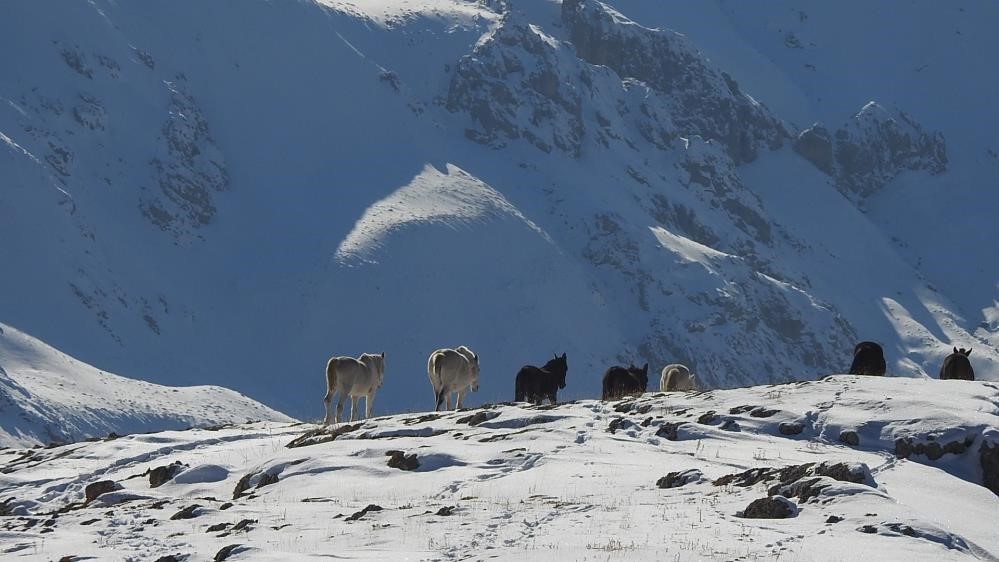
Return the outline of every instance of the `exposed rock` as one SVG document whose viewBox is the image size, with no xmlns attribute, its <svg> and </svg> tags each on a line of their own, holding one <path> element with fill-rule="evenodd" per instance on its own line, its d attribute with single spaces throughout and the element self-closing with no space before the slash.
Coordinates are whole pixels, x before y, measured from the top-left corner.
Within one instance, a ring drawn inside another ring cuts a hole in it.
<svg viewBox="0 0 999 562">
<path fill-rule="evenodd" d="M 188 237 L 197 229 L 209 223 L 217 213 L 213 194 L 226 190 L 230 182 L 223 155 L 210 135 L 207 121 L 193 97 L 183 89 L 184 80 L 165 82 L 171 93 L 168 117 L 161 130 L 161 142 L 165 154 L 150 161 L 157 178 L 159 193 L 145 197 L 140 205 L 143 215 L 157 227 L 172 234 L 177 239 Z"/>
<path fill-rule="evenodd" d="M 230 508 L 234 505 L 232 502 L 225 502 L 219 506 L 219 510 L 226 510 Z"/>
<path fill-rule="evenodd" d="M 154 562 L 180 562 L 188 557 L 181 555 L 172 555 L 172 554 L 157 558 Z"/>
<path fill-rule="evenodd" d="M 238 549 L 242 548 L 242 545 L 238 544 L 232 544 L 226 546 L 219 550 L 213 558 L 214 562 L 221 562 L 229 558 Z"/>
<path fill-rule="evenodd" d="M 258 521 L 254 519 L 242 519 L 233 526 L 229 532 L 231 533 L 245 531 L 247 532 L 252 529 L 251 525 L 257 523 Z"/>
<path fill-rule="evenodd" d="M 844 518 L 839 516 L 834 515 L 830 515 L 826 520 L 825 523 L 829 524 L 833 524 L 838 523 L 844 520 Z"/>
<path fill-rule="evenodd" d="M 777 480 L 778 485 L 787 485 L 808 476 L 824 476 L 836 480 L 873 485 L 873 479 L 867 465 L 863 463 L 824 463 L 809 463 L 798 465 L 791 465 L 780 468 L 754 468 L 738 473 L 723 476 L 713 481 L 715 486 L 733 485 L 743 487 L 751 486 L 761 482 Z"/>
<path fill-rule="evenodd" d="M 635 426 L 635 423 L 630 420 L 626 418 L 613 418 L 608 425 L 607 431 L 613 434 L 618 430 L 628 429 Z"/>
<path fill-rule="evenodd" d="M 713 409 L 699 416 L 697 420 L 697 423 L 708 425 L 712 424 L 716 421 L 717 417 L 716 413 Z"/>
<path fill-rule="evenodd" d="M 779 424 L 778 429 L 781 434 L 786 436 L 795 435 L 801 434 L 803 430 L 803 426 L 801 423 L 793 422 L 783 422 Z"/>
<path fill-rule="evenodd" d="M 900 438 L 895 440 L 895 455 L 900 458 L 908 458 L 913 454 L 924 455 L 930 460 L 934 461 L 940 459 L 943 455 L 948 454 L 961 455 L 974 443 L 975 435 L 968 435 L 962 440 L 955 440 L 942 445 L 938 442 L 934 440 L 914 443 L 912 438 Z"/>
<path fill-rule="evenodd" d="M 170 480 L 184 469 L 188 465 L 183 465 L 178 460 L 168 465 L 156 467 L 148 471 L 149 480 L 151 488 L 156 488 Z"/>
<path fill-rule="evenodd" d="M 704 479 L 703 473 L 697 469 L 689 469 L 681 472 L 670 472 L 665 476 L 657 480 L 656 485 L 659 488 L 666 489 L 680 487 L 691 483 L 698 482 Z"/>
<path fill-rule="evenodd" d="M 382 511 L 384 509 L 382 507 L 374 504 L 370 504 L 359 511 L 354 513 L 346 518 L 345 517 L 345 521 L 355 521 L 360 519 L 370 512 Z"/>
<path fill-rule="evenodd" d="M 639 80 L 670 101 L 666 112 L 684 137 L 695 135 L 721 142 L 732 159 L 737 163 L 753 161 L 760 148 L 778 149 L 789 135 L 783 125 L 763 106 L 741 91 L 734 79 L 710 66 L 704 56 L 681 34 L 668 30 L 646 28 L 628 20 L 602 3 L 591 0 L 567 0 L 562 3 L 561 15 L 577 55 L 591 64 L 609 68 L 622 78 Z"/>
<path fill-rule="evenodd" d="M 256 486 L 258 489 L 262 487 L 274 484 L 278 482 L 279 478 L 277 474 L 264 473 L 261 476 Z"/>
<path fill-rule="evenodd" d="M 122 489 L 122 486 L 111 480 L 103 480 L 87 485 L 85 489 L 85 502 L 89 503 L 101 495 L 110 492 Z"/>
<path fill-rule="evenodd" d="M 182 509 L 170 517 L 171 520 L 182 520 L 191 519 L 196 517 L 201 514 L 196 512 L 203 506 L 197 504 L 192 504 Z"/>
<path fill-rule="evenodd" d="M 412 425 L 434 421 L 436 421 L 442 418 L 444 414 L 428 414 L 415 417 L 405 418 L 401 421 L 406 425 Z M 460 419 L 456 423 L 463 423 Z"/>
<path fill-rule="evenodd" d="M 839 441 L 850 446 L 854 447 L 858 446 L 860 442 L 859 437 L 856 431 L 849 430 L 845 430 L 840 433 L 838 437 Z"/>
<path fill-rule="evenodd" d="M 946 170 L 948 161 L 944 136 L 938 132 L 927 132 L 909 115 L 896 109 L 888 109 L 872 101 L 867 104 L 848 122 L 832 134 L 823 126 L 818 123 L 800 133 L 794 144 L 794 149 L 818 168 L 836 179 L 836 186 L 846 196 L 856 200 L 865 198 L 878 190 L 904 170 L 924 170 L 935 175 Z"/>
<path fill-rule="evenodd" d="M 781 496 L 773 496 L 775 497 L 760 498 L 751 502 L 743 512 L 741 516 L 745 518 L 764 519 L 775 519 L 788 518 L 794 516 L 797 512 L 797 506 L 791 501 Z"/>
<path fill-rule="evenodd" d="M 461 424 L 467 424 L 471 426 L 476 426 L 484 422 L 495 418 L 499 416 L 500 412 L 496 411 L 484 410 L 471 415 L 462 417 L 456 420 L 456 423 Z"/>
<path fill-rule="evenodd" d="M 685 422 L 667 422 L 662 424 L 656 432 L 656 436 L 664 438 L 671 441 L 675 441 L 678 440 L 678 428 Z"/>
<path fill-rule="evenodd" d="M 728 431 L 740 431 L 741 427 L 736 420 L 732 419 L 726 419 L 720 427 L 721 430 Z"/>
<path fill-rule="evenodd" d="M 751 417 L 763 418 L 767 418 L 772 416 L 778 413 L 778 410 L 767 409 L 762 407 L 759 407 L 749 412 Z"/>
<path fill-rule="evenodd" d="M 453 515 L 454 510 L 456 506 L 444 506 L 439 509 L 434 515 L 441 516 L 449 516 Z"/>
<path fill-rule="evenodd" d="M 324 426 L 307 432 L 301 436 L 296 438 L 285 446 L 289 448 L 294 448 L 315 445 L 330 442 L 345 434 L 358 430 L 363 425 L 360 423 L 356 424 L 344 424 L 337 426 Z"/>
<path fill-rule="evenodd" d="M 416 454 L 407 454 L 402 451 L 396 450 L 386 451 L 386 456 L 391 457 L 388 461 L 388 467 L 395 468 L 406 471 L 411 471 L 415 470 L 420 466 Z"/>
<path fill-rule="evenodd" d="M 226 529 L 230 524 L 225 522 L 223 522 L 211 526 L 206 529 L 206 533 L 210 533 L 222 531 Z"/>
<path fill-rule="evenodd" d="M 979 448 L 980 463 L 983 473 L 983 485 L 997 495 L 999 495 L 999 443 L 993 443 L 983 440 Z"/>
</svg>

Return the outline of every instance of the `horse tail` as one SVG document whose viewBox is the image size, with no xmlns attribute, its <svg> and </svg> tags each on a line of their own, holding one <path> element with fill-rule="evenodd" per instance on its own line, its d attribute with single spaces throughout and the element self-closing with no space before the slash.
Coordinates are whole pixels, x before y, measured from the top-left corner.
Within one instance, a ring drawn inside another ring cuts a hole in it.
<svg viewBox="0 0 999 562">
<path fill-rule="evenodd" d="M 336 389 L 336 370 L 335 365 L 336 357 L 333 357 L 328 361 L 326 369 L 327 395 L 327 399 L 331 398 Z"/>
<path fill-rule="evenodd" d="M 444 400 L 446 392 L 446 389 L 443 384 L 440 389 L 436 394 L 435 399 L 436 399 L 435 412 L 439 409 Z"/>
<path fill-rule="evenodd" d="M 437 411 L 443 401 L 444 393 L 444 386 L 440 371 L 439 361 L 443 356 L 434 351 L 428 360 L 428 374 L 434 391 L 435 399 L 435 411 Z"/>
</svg>

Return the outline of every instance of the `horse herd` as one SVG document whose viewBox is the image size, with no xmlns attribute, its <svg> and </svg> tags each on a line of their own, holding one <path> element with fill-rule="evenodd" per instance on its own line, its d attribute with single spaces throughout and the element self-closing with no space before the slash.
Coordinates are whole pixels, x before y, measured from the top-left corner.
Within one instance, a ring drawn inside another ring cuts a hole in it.
<svg viewBox="0 0 999 562">
<path fill-rule="evenodd" d="M 374 395 L 384 380 L 385 354 L 365 354 L 358 357 L 333 357 L 328 361 L 326 371 L 327 390 L 324 400 L 326 413 L 324 423 L 339 423 L 345 400 L 349 397 L 351 401 L 350 421 L 354 421 L 358 398 L 365 397 L 365 417 L 370 417 Z M 451 408 L 451 395 L 455 394 L 455 409 L 461 409 L 464 395 L 479 388 L 479 357 L 469 348 L 460 345 L 457 349 L 438 349 L 429 355 L 427 371 L 436 401 L 435 410 Z M 519 370 L 515 379 L 515 401 L 540 404 L 547 399 L 552 404 L 557 403 L 557 391 L 566 387 L 567 355 L 556 355 L 541 367 L 526 365 Z M 634 365 L 610 367 L 604 374 L 602 381 L 602 399 L 606 400 L 641 394 L 647 391 L 649 366 L 647 362 L 640 368 Z M 849 373 L 857 375 L 884 376 L 887 366 L 882 347 L 875 342 L 865 341 L 856 345 Z M 662 369 L 659 388 L 663 392 L 699 390 L 693 373 L 683 364 L 671 364 Z M 939 373 L 939 379 L 976 380 L 969 358 L 972 349 L 956 348 L 945 359 Z M 339 394 L 335 416 L 331 416 L 331 402 L 334 394 Z"/>
</svg>

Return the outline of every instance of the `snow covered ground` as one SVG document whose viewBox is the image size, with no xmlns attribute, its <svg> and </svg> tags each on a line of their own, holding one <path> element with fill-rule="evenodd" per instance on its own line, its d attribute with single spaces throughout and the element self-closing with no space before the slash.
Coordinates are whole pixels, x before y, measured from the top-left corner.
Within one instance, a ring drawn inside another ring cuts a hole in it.
<svg viewBox="0 0 999 562">
<path fill-rule="evenodd" d="M 102 371 L 79 361 L 10 326 L 0 323 L 0 447 L 20 447 L 70 442 L 116 434 L 136 433 L 254 421 L 292 421 L 289 417 L 231 390 L 215 386 L 170 387 L 127 378 Z"/>
<path fill-rule="evenodd" d="M 0 517 L 0 550 L 9 560 L 154 560 L 207 560 L 230 545 L 228 560 L 378 559 L 749 560 L 999 560 L 999 539 L 994 524 L 999 502 L 999 459 L 987 453 L 999 445 L 999 386 L 994 383 L 840 376 L 818 381 L 696 393 L 650 394 L 617 402 L 581 401 L 540 408 L 506 404 L 456 412 L 398 414 L 326 430 L 310 424 L 261 423 L 150 434 L 44 449 L 0 451 L 0 499 L 8 516 Z M 790 517 L 765 519 L 743 517 L 750 503 L 777 493 L 788 498 L 770 502 Z M 153 489 L 147 471 L 179 462 L 172 478 Z M 110 480 L 107 492 L 84 505 L 86 487 Z"/>
</svg>

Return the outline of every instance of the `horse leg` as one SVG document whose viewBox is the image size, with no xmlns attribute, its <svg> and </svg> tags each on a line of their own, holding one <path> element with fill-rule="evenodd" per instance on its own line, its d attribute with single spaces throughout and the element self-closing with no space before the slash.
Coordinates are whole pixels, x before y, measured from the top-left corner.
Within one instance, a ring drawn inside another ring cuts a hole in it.
<svg viewBox="0 0 999 562">
<path fill-rule="evenodd" d="M 460 410 L 462 407 L 462 400 L 463 396 L 461 391 L 456 392 L 456 410 Z"/>
<path fill-rule="evenodd" d="M 344 406 L 344 402 L 346 398 L 346 394 L 341 393 L 338 400 L 336 408 L 335 423 L 338 424 L 341 418 Z"/>
<path fill-rule="evenodd" d="M 370 418 L 371 414 L 372 404 L 374 396 L 373 392 L 365 396 L 365 419 Z"/>
<path fill-rule="evenodd" d="M 351 402 L 351 406 L 349 422 L 353 422 L 355 419 L 355 412 L 359 396 L 351 396 L 350 398 Z"/>
<path fill-rule="evenodd" d="M 324 398 L 325 414 L 324 421 L 324 425 L 329 425 L 331 421 L 331 402 L 333 394 L 332 389 L 328 389 L 326 394 Z"/>
<path fill-rule="evenodd" d="M 551 404 L 554 405 L 557 403 L 557 392 L 553 391 L 548 394 L 548 398 Z"/>
<path fill-rule="evenodd" d="M 451 391 L 449 390 L 445 390 L 444 393 L 444 400 L 445 406 L 444 411 L 449 411 L 451 408 Z"/>
</svg>

